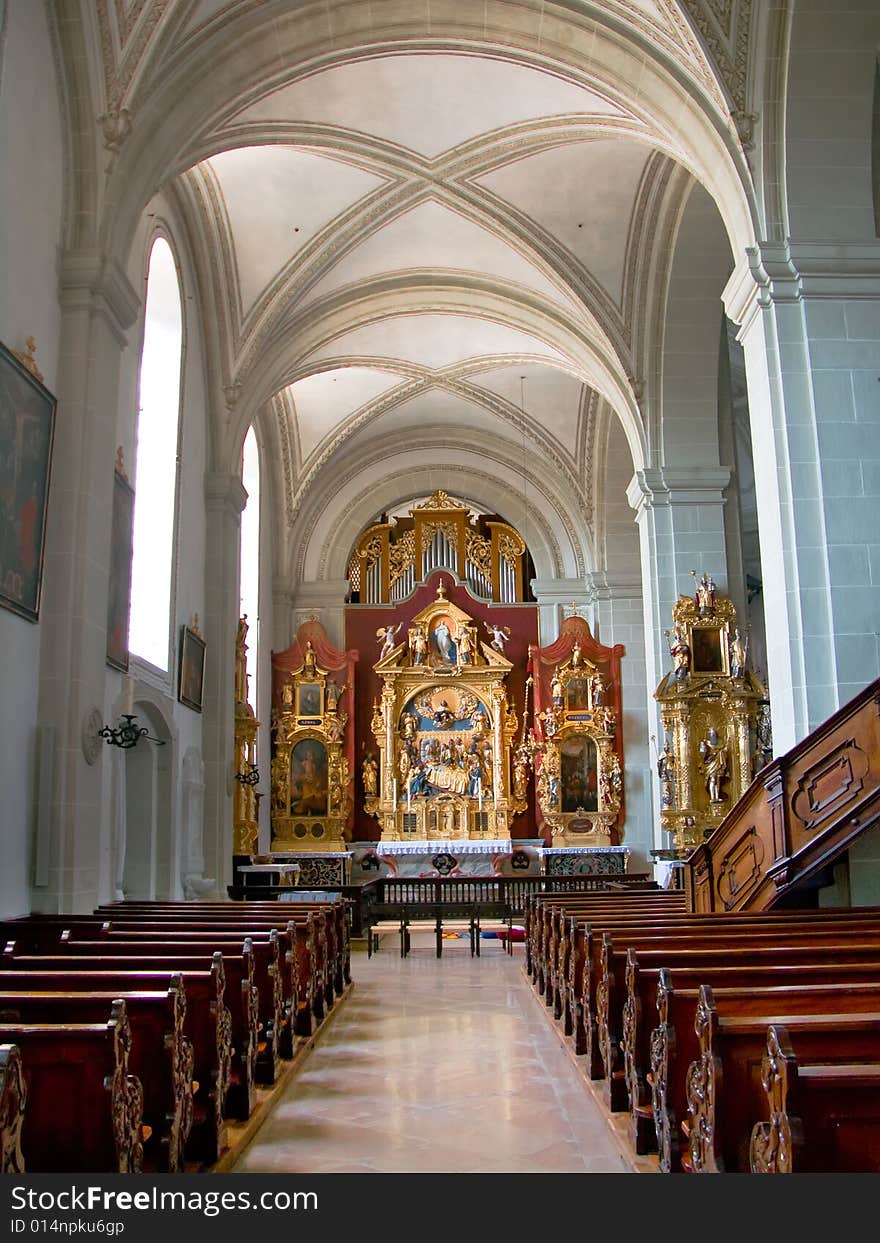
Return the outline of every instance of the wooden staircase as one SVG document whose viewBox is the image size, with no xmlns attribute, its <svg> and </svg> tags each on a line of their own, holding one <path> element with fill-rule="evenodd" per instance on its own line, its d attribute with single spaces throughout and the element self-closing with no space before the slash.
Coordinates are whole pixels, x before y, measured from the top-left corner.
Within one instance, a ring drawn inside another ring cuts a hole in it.
<svg viewBox="0 0 880 1243">
<path fill-rule="evenodd" d="M 848 848 L 855 838 L 880 822 L 880 682 L 879 678 L 786 754 L 765 766 L 716 830 L 688 858 L 683 871 L 690 909 L 696 912 L 763 910 L 779 905 L 797 888 L 814 879 Z"/>
</svg>

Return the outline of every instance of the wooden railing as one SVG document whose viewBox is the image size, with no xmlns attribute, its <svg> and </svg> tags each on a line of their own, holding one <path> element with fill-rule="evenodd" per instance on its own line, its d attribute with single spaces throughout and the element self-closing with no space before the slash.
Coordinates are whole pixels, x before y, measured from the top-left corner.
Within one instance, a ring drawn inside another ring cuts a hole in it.
<svg viewBox="0 0 880 1243">
<path fill-rule="evenodd" d="M 839 857 L 858 836 L 880 822 L 880 683 L 878 679 L 787 753 L 765 767 L 717 829 L 687 859 L 684 872 L 690 910 L 697 912 L 756 910 L 771 908 Z"/>
<path fill-rule="evenodd" d="M 550 893 L 601 891 L 628 888 L 641 888 L 650 884 L 646 874 L 585 874 L 568 876 L 549 876 L 491 877 L 469 876 L 434 878 L 387 877 L 380 879 L 374 892 L 374 918 L 383 918 L 382 909 L 405 905 L 410 909 L 412 918 L 418 918 L 418 908 L 443 906 L 465 910 L 475 903 L 502 904 L 508 907 L 513 918 L 524 914 L 526 898 L 531 895 Z"/>
</svg>

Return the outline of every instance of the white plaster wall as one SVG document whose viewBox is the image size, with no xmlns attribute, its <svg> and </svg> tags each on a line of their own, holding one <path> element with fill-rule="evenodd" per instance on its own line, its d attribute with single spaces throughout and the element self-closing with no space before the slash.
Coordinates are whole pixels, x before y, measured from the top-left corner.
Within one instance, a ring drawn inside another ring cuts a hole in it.
<svg viewBox="0 0 880 1243">
<path fill-rule="evenodd" d="M 8 348 L 23 350 L 30 335 L 37 341 L 36 357 L 48 388 L 55 392 L 60 325 L 56 265 L 61 229 L 64 157 L 61 113 L 52 50 L 43 4 L 19 1 L 7 6 L 2 79 L 0 83 L 0 148 L 4 169 L 0 187 L 0 337 Z M 36 771 L 35 750 L 40 635 L 38 626 L 0 608 L 0 738 L 0 787 L 3 791 L 3 866 L 0 870 L 0 916 L 26 913 L 31 870 Z"/>
</svg>

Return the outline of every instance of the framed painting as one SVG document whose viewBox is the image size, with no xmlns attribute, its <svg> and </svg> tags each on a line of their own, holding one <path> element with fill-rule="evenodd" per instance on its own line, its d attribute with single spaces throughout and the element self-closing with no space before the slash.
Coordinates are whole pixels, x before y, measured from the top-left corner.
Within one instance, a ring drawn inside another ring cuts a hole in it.
<svg viewBox="0 0 880 1243">
<path fill-rule="evenodd" d="M 113 667 L 127 672 L 129 665 L 129 650 L 128 646 L 133 540 L 134 491 L 126 477 L 117 470 L 114 476 L 114 484 L 108 595 L 107 639 L 106 662 Z"/>
<path fill-rule="evenodd" d="M 297 742 L 290 752 L 290 810 L 292 815 L 311 816 L 326 816 L 328 812 L 328 762 L 327 749 L 320 740 L 309 738 Z"/>
<path fill-rule="evenodd" d="M 206 645 L 203 638 L 184 624 L 181 628 L 179 669 L 178 699 L 182 703 L 197 712 L 202 712 Z"/>
<path fill-rule="evenodd" d="M 299 682 L 297 689 L 298 698 L 297 711 L 298 717 L 313 719 L 321 716 L 323 711 L 323 696 L 321 683 Z"/>
<path fill-rule="evenodd" d="M 721 628 L 693 626 L 691 636 L 692 658 L 692 671 L 696 674 L 722 674 L 726 672 L 724 658 L 726 645 L 722 644 Z"/>
<path fill-rule="evenodd" d="M 10 350 L 0 343 L 0 604 L 32 622 L 38 621 L 42 578 L 44 542 L 56 404 L 55 398 L 36 377 Z"/>
</svg>

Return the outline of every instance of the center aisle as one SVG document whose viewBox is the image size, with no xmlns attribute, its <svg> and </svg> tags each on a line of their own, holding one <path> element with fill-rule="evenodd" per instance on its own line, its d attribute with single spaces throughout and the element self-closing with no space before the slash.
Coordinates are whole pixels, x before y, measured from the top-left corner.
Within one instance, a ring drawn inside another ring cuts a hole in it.
<svg viewBox="0 0 880 1243">
<path fill-rule="evenodd" d="M 536 1003 L 522 969 L 522 946 L 509 958 L 500 941 L 484 940 L 482 958 L 471 958 L 467 940 L 446 941 L 442 960 L 434 956 L 433 933 L 414 933 L 410 957 L 399 958 L 396 935 L 383 937 L 381 950 L 369 960 L 365 953 L 352 955 L 354 989 L 231 1171 L 240 1173 L 423 1172 L 623 1172 L 627 1169 L 608 1127 L 583 1080 Z"/>
</svg>

